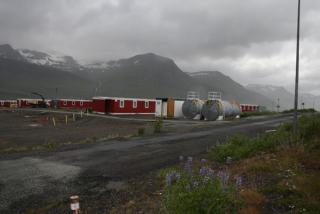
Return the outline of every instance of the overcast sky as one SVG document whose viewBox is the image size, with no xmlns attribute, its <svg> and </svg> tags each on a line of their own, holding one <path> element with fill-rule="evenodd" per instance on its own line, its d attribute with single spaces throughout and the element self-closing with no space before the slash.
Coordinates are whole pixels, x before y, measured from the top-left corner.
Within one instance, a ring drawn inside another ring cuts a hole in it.
<svg viewBox="0 0 320 214">
<path fill-rule="evenodd" d="M 235 80 L 243 84 L 256 83 L 278 85 L 292 88 L 294 82 L 295 64 L 295 49 L 297 0 L 143 0 L 96 0 L 92 1 L 84 0 L 0 0 L 0 43 L 9 43 L 15 48 L 26 48 L 45 51 L 54 50 L 72 56 L 81 61 L 101 60 L 105 61 L 113 59 L 124 58 L 137 54 L 148 52 L 152 52 L 174 59 L 182 70 L 190 72 L 202 70 L 218 70 L 230 76 Z M 320 0 L 302 0 L 301 33 L 301 89 L 306 92 L 310 92 L 320 95 Z"/>
</svg>

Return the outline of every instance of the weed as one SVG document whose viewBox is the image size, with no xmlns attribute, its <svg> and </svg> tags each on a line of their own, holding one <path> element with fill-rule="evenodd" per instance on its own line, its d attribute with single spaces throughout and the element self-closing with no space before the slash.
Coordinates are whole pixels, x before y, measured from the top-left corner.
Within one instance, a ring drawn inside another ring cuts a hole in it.
<svg viewBox="0 0 320 214">
<path fill-rule="evenodd" d="M 154 125 L 154 133 L 160 133 L 162 129 L 163 125 L 163 121 L 162 118 L 156 118 L 156 120 L 153 125 Z"/>
<path fill-rule="evenodd" d="M 138 136 L 140 136 L 144 135 L 145 131 L 145 128 L 141 127 L 143 128 L 139 128 L 138 131 Z"/>
</svg>

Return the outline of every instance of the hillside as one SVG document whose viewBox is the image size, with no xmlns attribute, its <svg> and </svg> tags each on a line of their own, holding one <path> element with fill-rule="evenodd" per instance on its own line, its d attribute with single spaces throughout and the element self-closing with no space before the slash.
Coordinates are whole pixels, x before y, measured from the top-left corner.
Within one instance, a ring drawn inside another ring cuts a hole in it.
<svg viewBox="0 0 320 214">
<path fill-rule="evenodd" d="M 98 79 L 99 84 L 98 93 L 99 95 L 107 94 L 113 96 L 125 96 L 160 97 L 170 96 L 179 97 L 185 97 L 188 90 L 195 90 L 195 81 L 190 76 L 185 73 L 170 59 L 150 53 L 146 54 L 138 55 L 127 59 L 123 59 L 110 63 L 107 72 L 99 72 Z"/>
<path fill-rule="evenodd" d="M 283 87 L 279 86 L 268 85 L 254 84 L 250 84 L 246 86 L 247 89 L 255 91 L 267 97 L 271 100 L 273 101 L 273 106 L 274 110 L 278 104 L 278 100 L 279 98 L 279 102 L 280 110 L 291 109 L 293 108 L 294 104 L 294 94 L 290 92 Z M 302 108 L 302 101 L 305 105 L 304 104 L 304 108 L 313 108 L 313 107 L 319 110 L 320 97 L 314 96 L 315 95 L 301 93 L 299 96 L 299 108 Z"/>
<path fill-rule="evenodd" d="M 2 99 L 5 98 L 30 97 L 30 93 L 34 91 L 41 93 L 46 96 L 52 97 L 56 97 L 56 87 L 58 90 L 58 97 L 91 97 L 94 92 L 92 82 L 77 76 L 71 73 L 48 67 L 10 59 L 0 59 L 0 95 Z"/>
<path fill-rule="evenodd" d="M 264 105 L 268 107 L 272 107 L 272 100 L 265 96 L 250 90 L 246 89 L 246 88 L 229 77 L 217 71 L 200 71 L 202 72 L 189 73 L 201 88 L 197 89 L 204 95 L 209 91 L 220 91 L 222 94 L 222 98 L 228 100 L 235 100 L 244 103 L 257 104 Z"/>
<path fill-rule="evenodd" d="M 159 97 L 176 97 L 185 98 L 188 91 L 195 91 L 200 92 L 201 97 L 206 99 L 208 91 L 220 91 L 223 95 L 223 99 L 230 100 L 234 100 L 244 103 L 250 103 L 264 105 L 270 107 L 272 106 L 272 101 L 266 97 L 251 91 L 247 89 L 227 76 L 219 72 L 211 72 L 205 71 L 193 73 L 185 73 L 178 67 L 172 59 L 151 53 L 142 54 L 124 59 L 81 65 L 73 58 L 69 56 L 57 55 L 25 49 L 14 49 L 9 45 L 0 45 L 0 53 L 1 79 L 0 94 L 1 98 L 14 98 L 24 96 L 29 96 L 30 91 L 37 91 L 49 96 L 55 96 L 55 89 L 58 88 L 58 96 L 81 97 L 91 97 L 96 95 L 109 96 L 146 97 L 152 98 Z"/>
</svg>

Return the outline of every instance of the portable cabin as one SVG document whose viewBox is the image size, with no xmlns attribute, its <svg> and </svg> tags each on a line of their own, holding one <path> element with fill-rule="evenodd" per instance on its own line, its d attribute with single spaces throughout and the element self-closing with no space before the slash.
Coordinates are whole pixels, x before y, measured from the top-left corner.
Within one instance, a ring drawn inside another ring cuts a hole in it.
<svg viewBox="0 0 320 214">
<path fill-rule="evenodd" d="M 17 107 L 22 108 L 30 108 L 34 105 L 36 105 L 40 102 L 42 102 L 42 100 L 40 99 L 32 99 L 24 98 L 20 98 L 18 99 L 17 100 Z"/>
<path fill-rule="evenodd" d="M 183 118 L 182 107 L 183 104 L 185 100 L 184 99 L 172 98 L 156 98 L 157 101 L 156 114 L 157 117 L 170 118 Z"/>
<path fill-rule="evenodd" d="M 243 112 L 255 112 L 259 111 L 259 105 L 251 104 L 240 104 L 241 110 Z"/>
<path fill-rule="evenodd" d="M 74 99 L 59 99 L 57 102 L 56 100 L 53 106 L 55 106 L 59 108 L 72 109 L 92 109 L 92 100 Z"/>
<path fill-rule="evenodd" d="M 17 100 L 0 100 L 0 108 L 16 108 L 17 106 Z"/>
<path fill-rule="evenodd" d="M 113 97 L 93 97 L 93 112 L 106 114 L 117 115 L 132 115 L 136 114 L 155 115 L 156 111 L 156 100 L 154 99 L 133 98 Z"/>
</svg>

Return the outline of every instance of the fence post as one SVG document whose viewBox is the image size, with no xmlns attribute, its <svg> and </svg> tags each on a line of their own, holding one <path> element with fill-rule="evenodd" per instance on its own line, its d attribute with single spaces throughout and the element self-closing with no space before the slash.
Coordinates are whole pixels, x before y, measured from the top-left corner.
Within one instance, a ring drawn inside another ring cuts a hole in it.
<svg viewBox="0 0 320 214">
<path fill-rule="evenodd" d="M 56 126 L 56 122 L 54 117 L 52 117 L 52 119 L 54 127 Z"/>
</svg>

